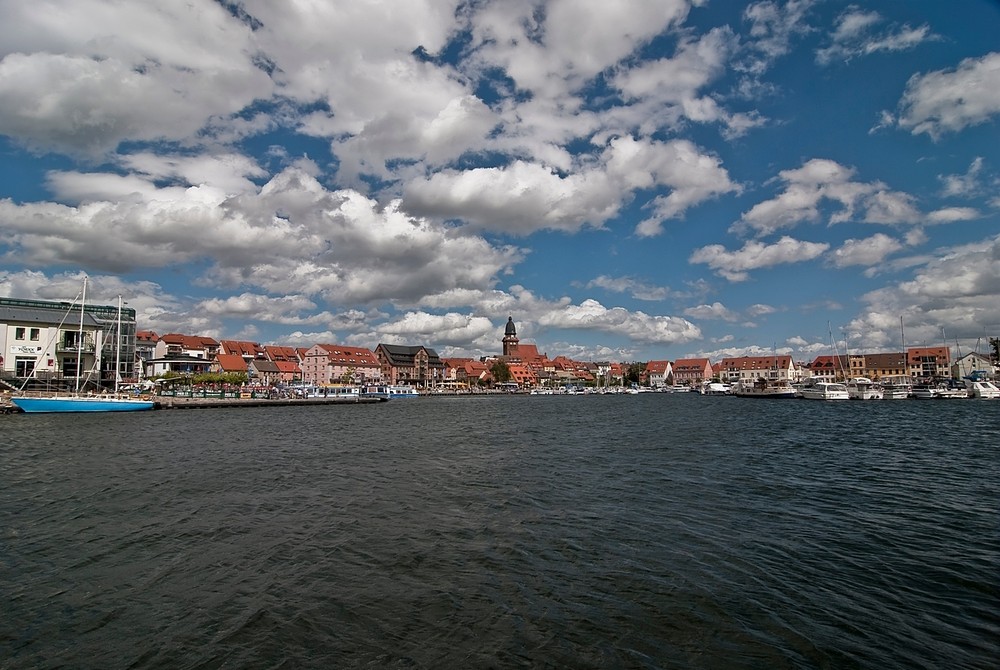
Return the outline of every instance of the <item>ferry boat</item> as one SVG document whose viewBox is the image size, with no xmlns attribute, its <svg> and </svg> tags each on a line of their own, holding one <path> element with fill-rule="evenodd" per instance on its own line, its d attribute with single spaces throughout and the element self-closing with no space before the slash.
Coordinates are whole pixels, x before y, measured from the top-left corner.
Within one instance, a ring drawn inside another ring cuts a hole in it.
<svg viewBox="0 0 1000 670">
<path fill-rule="evenodd" d="M 390 399 L 418 398 L 421 396 L 414 387 L 406 385 L 387 385 L 378 384 L 362 387 L 361 395 L 365 397 L 372 397 Z"/>
</svg>

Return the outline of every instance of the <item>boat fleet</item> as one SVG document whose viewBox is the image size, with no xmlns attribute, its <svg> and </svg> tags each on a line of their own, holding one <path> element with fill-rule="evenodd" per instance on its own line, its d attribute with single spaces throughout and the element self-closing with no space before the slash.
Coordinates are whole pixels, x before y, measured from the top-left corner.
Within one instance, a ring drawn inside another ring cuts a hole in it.
<svg viewBox="0 0 1000 670">
<path fill-rule="evenodd" d="M 731 384 L 715 381 L 706 381 L 699 387 L 691 389 L 705 395 L 731 395 L 748 398 L 798 398 L 814 400 L 877 400 L 922 399 L 1000 399 L 1000 387 L 983 375 L 974 373 L 961 382 L 952 379 L 946 380 L 920 381 L 906 375 L 890 376 L 876 382 L 866 377 L 855 377 L 843 382 L 820 380 L 810 380 L 794 384 L 786 380 L 766 380 L 761 378 L 751 382 L 742 381 Z"/>
</svg>

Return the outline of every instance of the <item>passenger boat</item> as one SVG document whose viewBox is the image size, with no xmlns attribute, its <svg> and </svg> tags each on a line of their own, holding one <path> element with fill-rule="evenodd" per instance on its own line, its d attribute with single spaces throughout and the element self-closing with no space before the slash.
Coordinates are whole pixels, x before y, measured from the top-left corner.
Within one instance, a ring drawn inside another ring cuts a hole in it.
<svg viewBox="0 0 1000 670">
<path fill-rule="evenodd" d="M 847 400 L 850 398 L 847 387 L 841 383 L 821 381 L 804 384 L 800 389 L 801 397 L 805 399 L 828 400 Z"/>
<path fill-rule="evenodd" d="M 782 379 L 770 381 L 760 378 L 754 382 L 750 383 L 743 381 L 738 382 L 733 388 L 732 393 L 738 397 L 751 398 L 786 399 L 791 399 L 796 397 L 796 391 L 789 381 Z"/>
<path fill-rule="evenodd" d="M 863 400 L 876 399 L 883 399 L 883 390 L 880 384 L 873 382 L 870 378 L 864 377 L 854 377 L 847 382 L 846 386 L 848 393 L 850 399 L 859 399 Z"/>
<path fill-rule="evenodd" d="M 414 387 L 406 385 L 387 385 L 377 384 L 363 387 L 361 394 L 364 397 L 372 397 L 390 399 L 419 398 L 420 396 Z"/>
</svg>

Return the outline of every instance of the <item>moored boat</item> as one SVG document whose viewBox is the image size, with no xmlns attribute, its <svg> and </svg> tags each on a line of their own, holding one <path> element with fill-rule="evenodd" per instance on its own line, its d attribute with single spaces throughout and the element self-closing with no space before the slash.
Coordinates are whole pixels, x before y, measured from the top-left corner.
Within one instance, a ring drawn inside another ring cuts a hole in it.
<svg viewBox="0 0 1000 670">
<path fill-rule="evenodd" d="M 883 390 L 880 384 L 873 382 L 870 378 L 864 377 L 854 377 L 847 382 L 846 386 L 848 393 L 850 399 L 858 399 L 862 400 L 877 399 L 883 399 Z"/>
<path fill-rule="evenodd" d="M 890 400 L 904 399 L 909 398 L 912 388 L 912 378 L 907 375 L 894 375 L 883 378 L 880 382 L 883 389 L 883 399 Z"/>
<path fill-rule="evenodd" d="M 81 395 L 81 386 L 84 333 L 84 320 L 86 312 L 87 277 L 84 277 L 79 303 L 80 319 L 77 334 L 76 384 L 72 395 L 56 395 L 42 396 L 16 395 L 11 398 L 11 403 L 25 413 L 117 412 L 152 410 L 156 404 L 151 400 L 119 395 L 121 343 L 121 328 L 122 296 L 118 297 L 118 307 L 115 332 L 115 371 L 114 394 Z"/>
<path fill-rule="evenodd" d="M 150 410 L 154 408 L 154 402 L 150 400 L 104 396 L 53 396 L 37 397 L 21 396 L 12 398 L 10 402 L 26 413 L 88 412 L 114 412 Z"/>
<path fill-rule="evenodd" d="M 769 381 L 759 377 L 755 382 L 749 383 L 742 381 L 737 383 L 734 387 L 732 393 L 738 397 L 751 398 L 786 399 L 791 399 L 796 397 L 796 389 L 786 380 L 782 379 Z"/>
<path fill-rule="evenodd" d="M 968 397 L 978 399 L 995 399 L 1000 398 L 1000 387 L 999 387 L 983 375 L 974 373 L 965 379 Z"/>
<path fill-rule="evenodd" d="M 420 395 L 414 387 L 405 385 L 389 385 L 378 384 L 365 386 L 361 392 L 361 397 L 371 397 L 389 399 L 418 398 Z"/>
<path fill-rule="evenodd" d="M 800 390 L 801 397 L 805 399 L 828 400 L 847 400 L 850 398 L 847 387 L 841 383 L 821 381 L 817 381 L 803 385 Z"/>
</svg>

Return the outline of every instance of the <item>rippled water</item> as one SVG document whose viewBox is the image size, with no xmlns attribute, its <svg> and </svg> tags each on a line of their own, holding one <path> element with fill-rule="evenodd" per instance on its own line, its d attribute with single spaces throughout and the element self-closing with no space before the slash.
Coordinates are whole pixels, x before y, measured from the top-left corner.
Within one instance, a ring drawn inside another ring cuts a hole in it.
<svg viewBox="0 0 1000 670">
<path fill-rule="evenodd" d="M 620 397 L 445 397 L 355 406 L 166 411 L 119 415 L 17 415 L 0 417 L 0 668 L 479 668 L 483 667 L 620 668 L 994 668 L 1000 655 L 1000 401 L 918 401 L 829 403 L 645 394 Z"/>
</svg>

